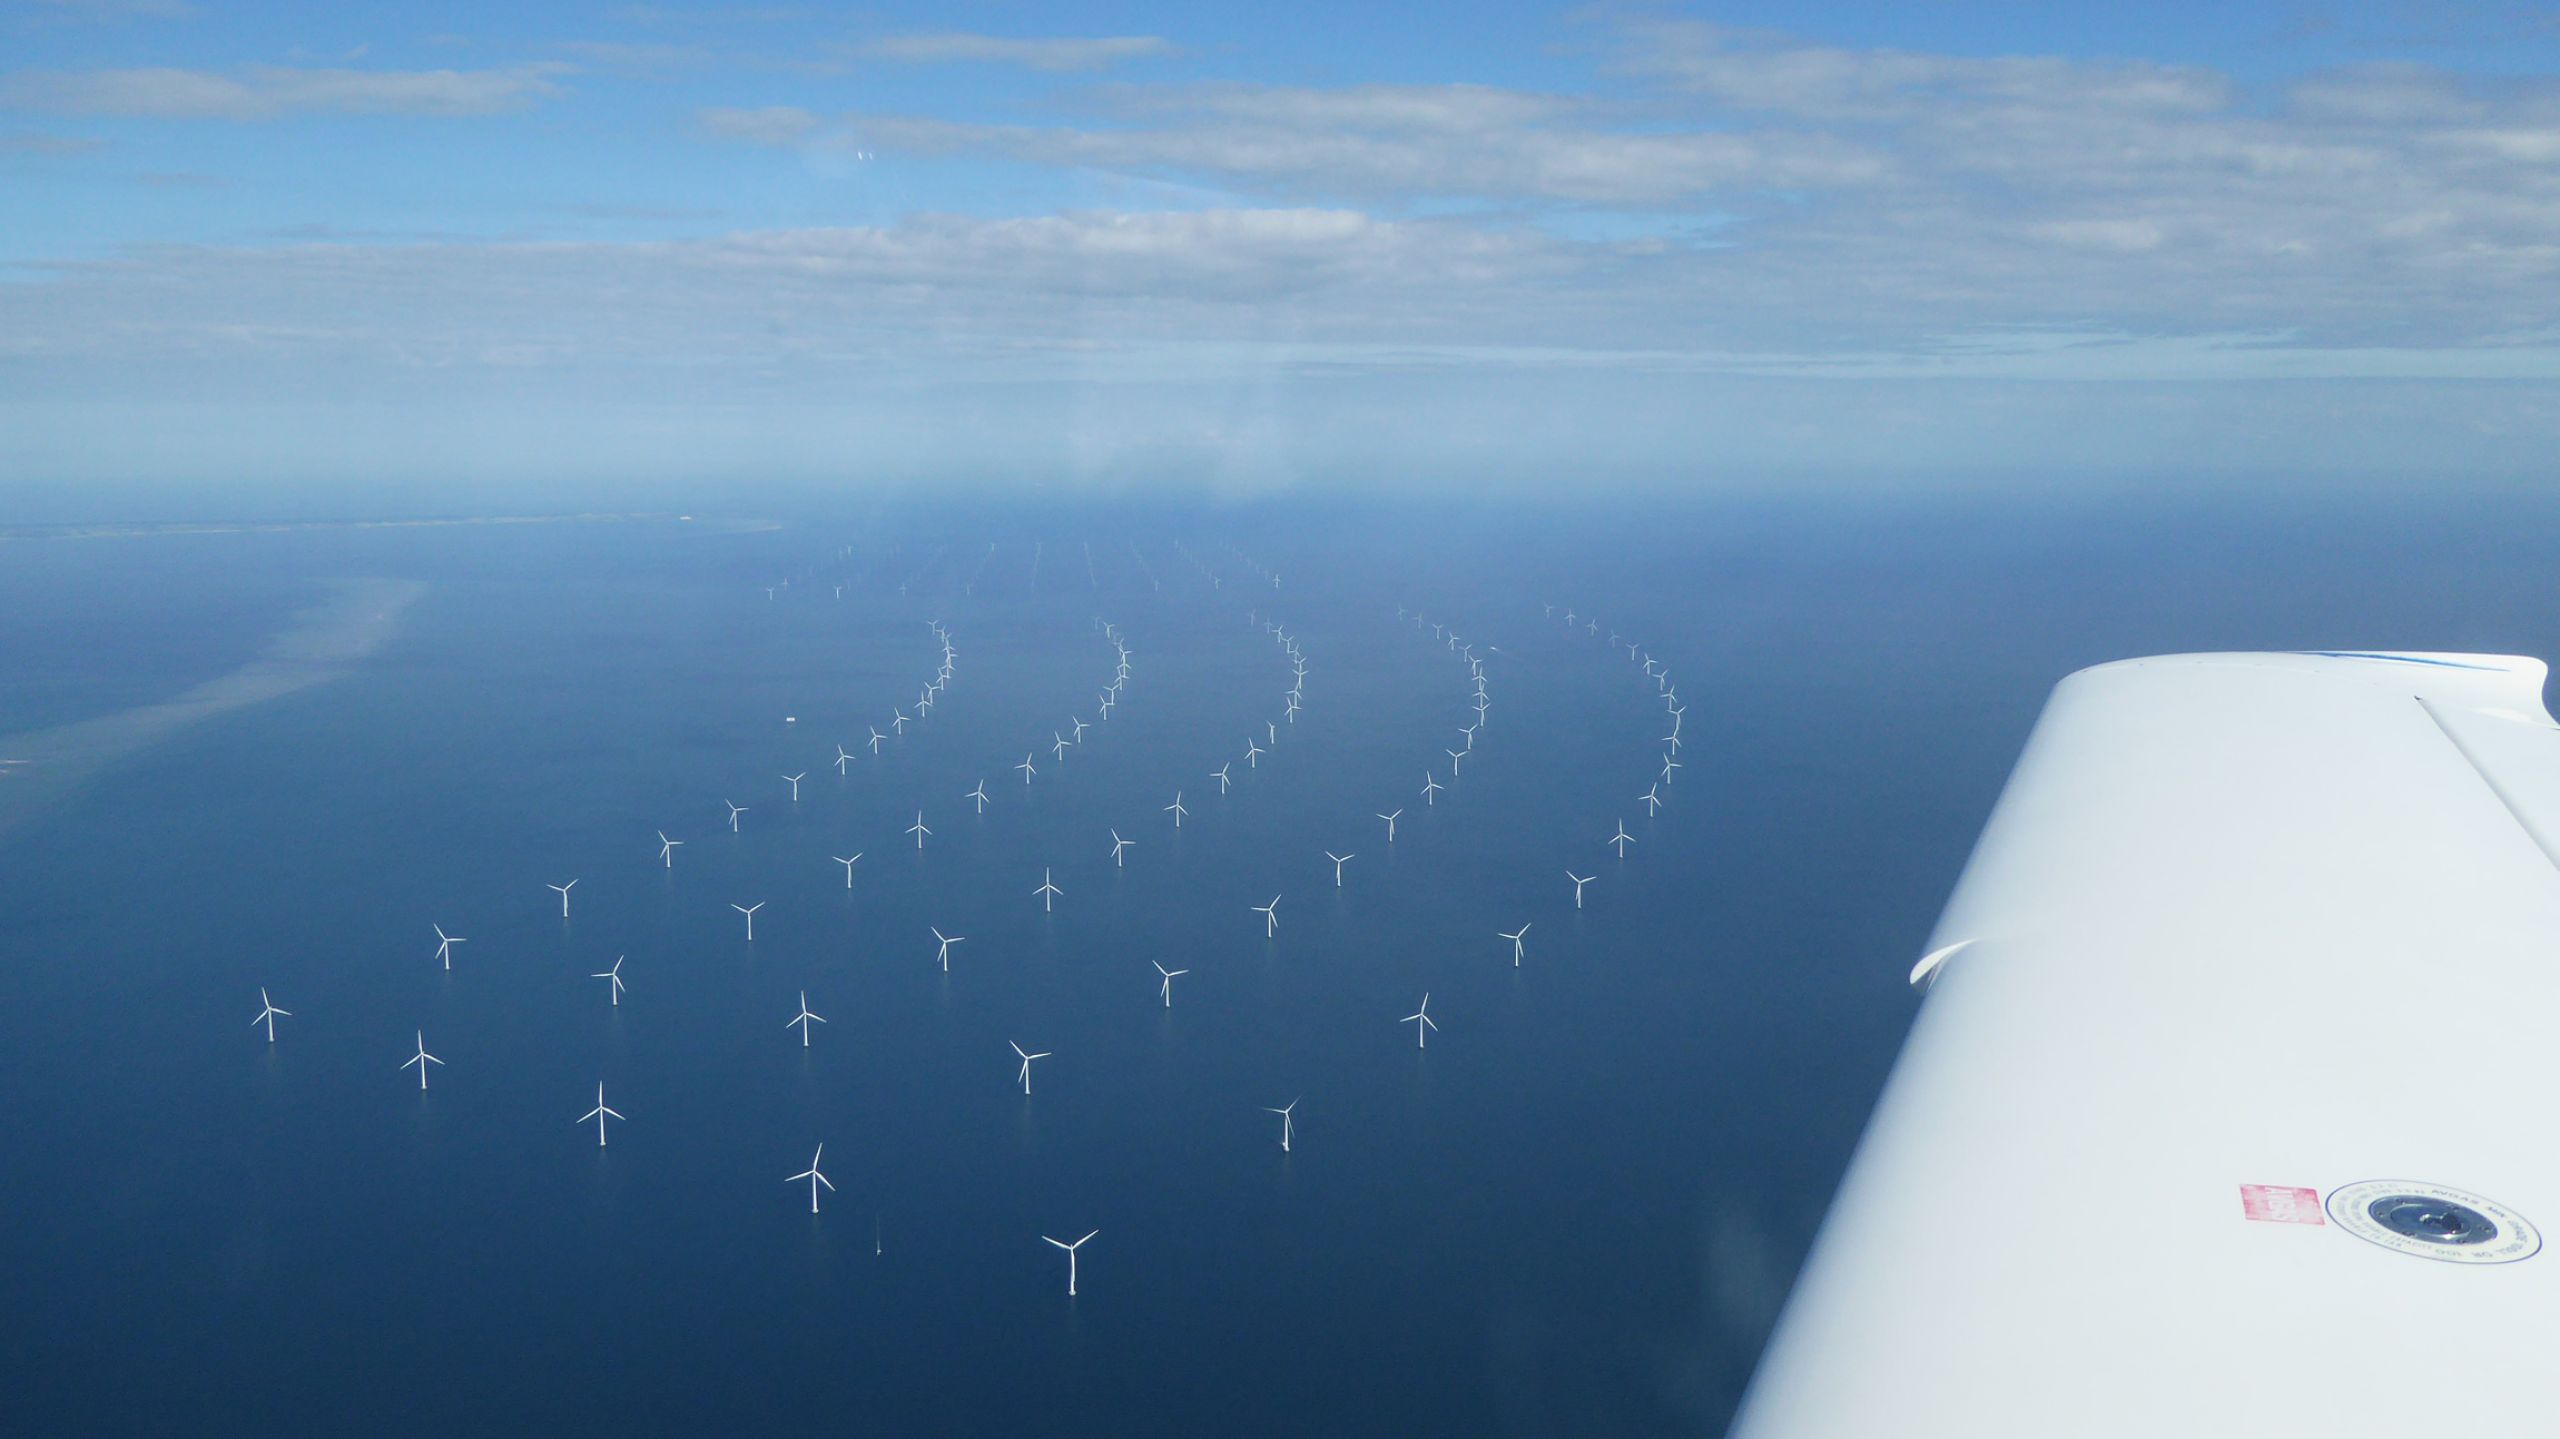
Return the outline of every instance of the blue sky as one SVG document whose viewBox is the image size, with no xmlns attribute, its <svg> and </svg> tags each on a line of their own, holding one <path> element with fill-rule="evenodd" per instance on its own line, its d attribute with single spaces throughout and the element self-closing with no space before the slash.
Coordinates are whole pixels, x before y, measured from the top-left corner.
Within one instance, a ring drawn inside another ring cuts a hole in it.
<svg viewBox="0 0 2560 1439">
<path fill-rule="evenodd" d="M 2009 484 L 2536 481 L 2560 431 L 2560 20 L 2526 5 L 2072 7 L 2028 4 L 1234 7 L 953 5 L 903 12 L 772 6 L 233 5 L 217 0 L 0 0 L 0 496 L 114 487 L 207 496 L 285 484 L 325 494 L 712 488 L 758 481 L 1209 490 Z"/>
</svg>

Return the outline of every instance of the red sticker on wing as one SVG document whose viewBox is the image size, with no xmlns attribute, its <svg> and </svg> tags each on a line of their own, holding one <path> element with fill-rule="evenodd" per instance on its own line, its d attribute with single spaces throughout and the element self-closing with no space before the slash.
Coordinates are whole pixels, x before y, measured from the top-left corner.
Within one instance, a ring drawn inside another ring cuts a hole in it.
<svg viewBox="0 0 2560 1439">
<path fill-rule="evenodd" d="M 2244 1184 L 2239 1186 L 2246 1220 L 2261 1222 L 2318 1225 L 2326 1223 L 2317 1189 L 2288 1186 Z"/>
</svg>

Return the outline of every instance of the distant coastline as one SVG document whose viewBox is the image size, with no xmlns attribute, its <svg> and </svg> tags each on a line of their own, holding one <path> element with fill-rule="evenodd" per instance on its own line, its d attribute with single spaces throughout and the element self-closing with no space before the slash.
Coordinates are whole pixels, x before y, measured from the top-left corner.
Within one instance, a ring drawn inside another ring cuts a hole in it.
<svg viewBox="0 0 2560 1439">
<path fill-rule="evenodd" d="M 337 530 L 362 530 L 481 526 L 635 522 L 678 522 L 726 532 L 782 529 L 780 522 L 762 519 L 727 517 L 703 519 L 673 512 L 647 513 L 582 512 L 574 514 L 477 516 L 362 520 L 109 522 L 53 525 L 0 525 L 0 540 L 58 540 L 180 535 L 258 534 Z"/>
<path fill-rule="evenodd" d="M 200 721 L 338 677 L 380 648 L 427 586 L 414 580 L 373 577 L 333 581 L 331 595 L 294 613 L 255 658 L 232 671 L 196 685 L 168 699 L 45 729 L 0 735 L 0 837 L 54 805 L 94 775 Z"/>
</svg>

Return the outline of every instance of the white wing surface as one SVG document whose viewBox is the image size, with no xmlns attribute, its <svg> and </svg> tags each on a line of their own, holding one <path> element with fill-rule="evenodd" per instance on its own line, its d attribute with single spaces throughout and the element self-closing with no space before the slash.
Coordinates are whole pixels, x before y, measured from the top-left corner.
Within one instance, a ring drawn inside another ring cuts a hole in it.
<svg viewBox="0 0 2560 1439">
<path fill-rule="evenodd" d="M 2069 676 L 2053 694 L 1928 945 L 1930 990 L 1731 1431 L 1742 1439 L 2560 1433 L 2560 1256 L 2538 1255 L 2538 1226 L 2560 1216 L 2560 732 L 2542 706 L 2543 662 L 2499 656 L 2340 653 L 2176 656 L 2105 665 Z"/>
</svg>

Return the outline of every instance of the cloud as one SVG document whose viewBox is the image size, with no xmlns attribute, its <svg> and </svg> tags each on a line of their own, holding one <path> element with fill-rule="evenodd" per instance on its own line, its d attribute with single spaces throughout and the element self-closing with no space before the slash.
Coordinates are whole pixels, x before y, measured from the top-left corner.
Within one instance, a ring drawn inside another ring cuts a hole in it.
<svg viewBox="0 0 2560 1439">
<path fill-rule="evenodd" d="M 727 111 L 705 123 L 729 138 L 948 155 L 991 153 L 1036 163 L 1192 177 L 1265 188 L 1278 198 L 1326 197 L 1397 203 L 1423 198 L 1532 199 L 1594 205 L 1692 207 L 1737 188 L 1766 190 L 1859 185 L 1883 174 L 1884 158 L 1870 147 L 1819 135 L 1691 129 L 1599 128 L 1589 101 L 1481 86 L 1359 86 L 1340 90 L 1244 86 L 1117 90 L 1105 101 L 1120 123 L 1109 127 L 990 125 L 908 116 L 849 117 L 827 126 L 801 110 L 768 126 Z"/>
<path fill-rule="evenodd" d="M 2482 78 L 2411 65 L 2339 69 L 2256 89 L 2206 67 L 2053 56 L 1971 57 L 1831 46 L 1686 22 L 1637 22 L 1618 31 L 1620 85 L 1600 96 L 1469 85 L 1109 85 L 1063 96 L 1056 120 L 1003 124 L 931 115 L 792 116 L 766 134 L 737 124 L 736 137 L 933 156 L 987 157 L 1193 188 L 1224 203 L 1408 214 L 1471 212 L 1480 231 L 1533 222 L 1559 235 L 1613 235 L 1624 244 L 1567 251 L 1593 268 L 1660 286 L 1648 330 L 1685 320 L 1728 346 L 1936 356 L 1948 338 L 2018 326 L 2159 337 L 2244 332 L 2293 336 L 2304 349 L 2498 345 L 2560 329 L 2560 81 Z"/>
<path fill-rule="evenodd" d="M 701 241 L 534 243 L 303 243 L 253 247 L 157 247 L 110 261 L 50 266 L 0 290 L 0 361 L 137 363 L 341 371 L 469 368 L 498 353 L 567 370 L 636 367 L 751 373 L 765 366 L 883 365 L 908 375 L 965 364 L 969 375 L 1106 356 L 1125 364 L 1196 370 L 1213 350 L 1233 361 L 1265 345 L 1410 344 L 1478 339 L 1554 264 L 1554 244 L 1533 235 L 1489 236 L 1437 222 L 1393 222 L 1339 210 L 1276 209 L 1160 213 L 1099 212 L 1003 219 L 919 215 L 892 225 L 743 232 Z"/>
<path fill-rule="evenodd" d="M 652 74 L 695 68 L 711 63 L 716 55 L 710 48 L 698 45 L 661 42 L 578 40 L 561 42 L 555 48 L 562 53 L 574 56 L 581 62 L 600 68 L 642 74 Z"/>
<path fill-rule="evenodd" d="M 548 366 L 681 366 L 737 372 L 898 364 L 972 373 L 1062 365 L 1146 370 L 1546 367 L 1637 372 L 2170 379 L 2293 375 L 2560 378 L 2560 86 L 2403 67 L 2335 71 L 2260 90 L 2196 69 L 2034 56 L 1994 60 L 1855 50 L 1696 28 L 1630 31 L 1627 79 L 1598 96 L 1475 85 L 1105 85 L 1066 95 L 1046 123 L 993 124 L 933 115 L 831 116 L 791 105 L 697 111 L 704 134 L 740 143 L 1005 159 L 1055 167 L 1083 210 L 974 218 L 922 214 L 871 227 L 768 230 L 650 245 L 315 244 L 262 250 L 155 250 L 0 288 L 0 338 L 23 354 L 366 356 L 383 365 L 469 366 L 483 352 Z"/>
<path fill-rule="evenodd" d="M 1633 23 L 1623 33 L 1622 69 L 1735 109 L 1825 120 L 1885 120 L 1940 111 L 1951 105 L 2030 112 L 2199 113 L 2228 105 L 2235 90 L 2227 78 L 2209 69 L 2135 61 L 2093 62 L 2051 56 L 1959 57 L 1890 50 L 1856 50 L 1803 43 L 1792 38 L 1687 21 Z"/>
<path fill-rule="evenodd" d="M 114 20 L 140 18 L 186 18 L 199 13 L 197 7 L 186 0 L 18 0 L 40 12 L 91 20 Z"/>
<path fill-rule="evenodd" d="M 0 75 L 0 109 L 49 113 L 191 119 L 262 120 L 300 113 L 354 113 L 468 116 L 510 111 L 558 93 L 553 78 L 570 68 L 556 63 L 533 63 L 486 70 L 383 71 L 255 66 L 229 74 L 173 68 L 31 71 Z"/>
<path fill-rule="evenodd" d="M 809 110 L 787 106 L 768 106 L 753 108 L 711 107 L 697 112 L 697 120 L 706 132 L 718 138 L 754 143 L 781 145 L 800 141 L 819 129 L 821 120 Z"/>
<path fill-rule="evenodd" d="M 1015 65 L 1050 72 L 1093 71 L 1129 60 L 1167 56 L 1176 52 L 1170 40 L 1153 36 L 1017 38 L 961 33 L 934 33 L 886 37 L 861 47 L 861 53 L 873 58 L 908 64 L 971 63 Z"/>
<path fill-rule="evenodd" d="M 1502 199 L 1529 197 L 1595 204 L 1685 206 L 1699 203 L 1727 188 L 1854 184 L 1880 171 L 1879 158 L 1854 146 L 1805 137 L 1708 133 L 1624 133 L 1542 128 L 1352 129 L 1245 122 L 1102 130 L 964 125 L 934 121 L 878 119 L 856 127 L 879 147 L 941 152 L 984 150 L 1051 164 L 1133 169 L 1260 183 L 1289 194 L 1333 194 L 1371 199 L 1455 196 Z"/>
<path fill-rule="evenodd" d="M 106 142 L 97 138 L 32 132 L 0 133 L 0 155 L 41 156 L 63 156 L 93 152 L 103 148 Z"/>
</svg>

